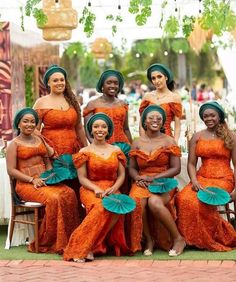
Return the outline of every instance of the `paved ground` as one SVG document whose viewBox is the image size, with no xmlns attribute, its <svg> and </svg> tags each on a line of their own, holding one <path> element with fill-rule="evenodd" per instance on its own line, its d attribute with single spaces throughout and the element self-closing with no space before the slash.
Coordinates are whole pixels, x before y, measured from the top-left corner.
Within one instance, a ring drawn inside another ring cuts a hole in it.
<svg viewBox="0 0 236 282">
<path fill-rule="evenodd" d="M 105 281 L 113 282 L 122 281 L 163 282 L 183 282 L 187 281 L 196 282 L 232 282 L 236 281 L 236 261 L 188 261 L 180 260 L 164 261 L 142 260 L 97 260 L 93 262 L 85 263 L 78 263 L 59 261 L 44 261 L 40 260 L 34 261 L 19 260 L 15 261 L 0 260 L 0 282 L 6 282 L 31 281 L 35 282 L 44 281 L 76 281 L 83 282 Z"/>
</svg>

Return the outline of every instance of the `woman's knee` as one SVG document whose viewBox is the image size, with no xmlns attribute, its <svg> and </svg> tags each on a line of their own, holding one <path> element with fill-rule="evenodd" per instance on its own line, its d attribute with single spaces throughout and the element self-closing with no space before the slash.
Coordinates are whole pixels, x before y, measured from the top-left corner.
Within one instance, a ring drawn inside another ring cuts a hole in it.
<svg viewBox="0 0 236 282">
<path fill-rule="evenodd" d="M 148 201 L 148 205 L 149 209 L 153 212 L 157 212 L 161 210 L 165 207 L 163 200 L 162 201 L 161 197 L 156 197 L 156 196 L 154 197 L 150 197 Z"/>
</svg>

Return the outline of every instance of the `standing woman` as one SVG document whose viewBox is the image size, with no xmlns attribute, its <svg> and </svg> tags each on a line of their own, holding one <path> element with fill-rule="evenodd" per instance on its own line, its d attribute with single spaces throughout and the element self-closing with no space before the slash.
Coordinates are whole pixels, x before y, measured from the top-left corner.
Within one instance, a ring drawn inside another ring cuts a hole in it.
<svg viewBox="0 0 236 282">
<path fill-rule="evenodd" d="M 41 97 L 35 102 L 34 108 L 38 113 L 40 121 L 38 127 L 48 143 L 55 149 L 55 153 L 59 155 L 67 153 L 70 154 L 77 152 L 82 147 L 86 146 L 87 142 L 81 120 L 81 116 L 80 107 L 72 90 L 67 79 L 67 74 L 65 69 L 56 65 L 52 65 L 46 72 L 43 79 L 44 85 L 49 90 L 49 95 Z"/>
<path fill-rule="evenodd" d="M 65 185 L 61 184 L 47 186 L 44 181 L 40 177 L 41 173 L 50 168 L 50 163 L 48 158 L 54 153 L 53 149 L 46 144 L 38 135 L 33 133 L 39 121 L 37 113 L 32 108 L 24 108 L 17 113 L 14 119 L 14 127 L 18 132 L 18 136 L 14 138 L 8 147 L 6 156 L 7 164 L 7 170 L 9 175 L 17 180 L 16 185 L 16 191 L 22 200 L 39 202 L 45 205 L 45 213 L 39 231 L 39 251 L 45 253 L 62 253 L 68 242 L 70 236 L 79 223 L 78 207 L 75 192 Z M 29 246 L 29 251 L 35 252 L 35 245 L 33 241 Z"/>
<path fill-rule="evenodd" d="M 200 202 L 197 197 L 197 192 L 210 186 L 218 187 L 230 193 L 235 189 L 236 177 L 236 136 L 229 130 L 225 120 L 225 113 L 222 107 L 216 102 L 207 102 L 200 107 L 199 112 L 200 117 L 206 125 L 206 129 L 200 131 L 193 135 L 190 144 L 188 163 L 188 172 L 191 182 L 177 195 L 178 227 L 180 231 L 185 238 L 187 244 L 193 246 L 211 251 L 228 251 L 236 247 L 236 232 L 231 224 L 222 218 L 218 211 L 216 206 L 213 206 Z M 201 158 L 202 164 L 198 171 L 196 169 L 198 158 Z M 232 159 L 234 172 L 230 165 Z M 231 196 L 233 199 L 234 195 L 232 192 Z"/>
<path fill-rule="evenodd" d="M 182 109 L 181 98 L 177 93 L 173 92 L 174 88 L 174 84 L 173 75 L 172 71 L 166 66 L 162 64 L 152 64 L 147 70 L 147 77 L 149 81 L 153 84 L 156 90 L 149 92 L 144 96 L 139 109 L 141 115 L 147 106 L 151 104 L 155 104 L 161 106 L 165 110 L 166 114 L 166 121 L 164 126 L 165 132 L 168 136 L 173 136 L 176 142 L 178 142 L 180 135 L 180 121 L 182 114 Z M 174 130 L 172 130 L 171 125 L 172 120 L 174 123 Z M 141 135 L 144 134 L 142 128 L 140 128 Z"/>
<path fill-rule="evenodd" d="M 80 194 L 81 200 L 86 209 L 87 215 L 81 224 L 73 233 L 63 255 L 65 260 L 73 260 L 77 262 L 83 262 L 94 259 L 93 254 L 106 254 L 110 248 L 118 256 L 127 253 L 128 249 L 125 241 L 123 221 L 123 216 L 115 214 L 104 209 L 102 203 L 102 198 L 111 194 L 117 194 L 125 178 L 125 167 L 126 159 L 124 155 L 118 147 L 111 145 L 107 143 L 113 132 L 113 124 L 110 118 L 106 115 L 102 113 L 97 113 L 90 118 L 86 124 L 87 130 L 93 140 L 90 145 L 82 149 L 72 157 L 76 168 L 77 166 L 79 180 L 82 185 L 80 189 Z"/>
<path fill-rule="evenodd" d="M 84 124 L 86 124 L 89 118 L 95 113 L 102 112 L 108 115 L 111 119 L 114 125 L 114 129 L 113 133 L 111 137 L 108 141 L 108 143 L 120 142 L 124 142 L 129 144 L 132 143 L 132 139 L 128 123 L 128 105 L 123 101 L 117 98 L 118 93 L 121 91 L 124 85 L 124 80 L 123 75 L 119 72 L 115 70 L 105 70 L 102 74 L 97 84 L 96 89 L 99 93 L 102 93 L 102 96 L 89 102 L 88 104 L 84 109 L 83 113 L 84 119 Z M 92 139 L 87 131 L 87 136 L 91 143 Z"/>
<path fill-rule="evenodd" d="M 141 123 L 144 130 L 145 134 L 133 142 L 130 154 L 130 159 L 129 172 L 134 181 L 129 195 L 136 200 L 136 208 L 131 214 L 131 250 L 134 252 L 141 250 L 142 233 L 145 239 L 144 254 L 146 256 L 152 255 L 154 247 L 169 250 L 169 256 L 178 256 L 183 252 L 185 245 L 184 239 L 180 234 L 175 223 L 175 216 L 174 197 L 176 193 L 176 189 L 166 193 L 160 194 L 153 194 L 148 190 L 148 186 L 154 179 L 163 178 L 172 178 L 180 173 L 180 158 L 181 154 L 180 149 L 173 138 L 161 132 L 161 128 L 165 125 L 166 117 L 165 112 L 160 106 L 154 105 L 149 105 L 143 112 L 141 118 Z"/>
</svg>

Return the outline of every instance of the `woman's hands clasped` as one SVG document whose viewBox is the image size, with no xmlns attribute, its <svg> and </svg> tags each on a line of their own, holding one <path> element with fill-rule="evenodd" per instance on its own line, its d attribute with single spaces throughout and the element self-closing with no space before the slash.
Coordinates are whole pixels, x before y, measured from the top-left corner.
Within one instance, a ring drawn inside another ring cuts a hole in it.
<svg viewBox="0 0 236 282">
<path fill-rule="evenodd" d="M 203 188 L 200 183 L 196 180 L 195 180 L 193 181 L 192 182 L 192 190 L 198 192 L 199 190 L 203 190 Z"/>
<path fill-rule="evenodd" d="M 43 179 L 39 178 L 34 178 L 32 181 L 32 183 L 35 189 L 37 189 L 43 186 L 47 186 Z"/>
<path fill-rule="evenodd" d="M 154 178 L 152 176 L 138 175 L 135 179 L 136 184 L 141 187 L 144 188 L 148 188 L 148 185 L 152 183 Z"/>
</svg>

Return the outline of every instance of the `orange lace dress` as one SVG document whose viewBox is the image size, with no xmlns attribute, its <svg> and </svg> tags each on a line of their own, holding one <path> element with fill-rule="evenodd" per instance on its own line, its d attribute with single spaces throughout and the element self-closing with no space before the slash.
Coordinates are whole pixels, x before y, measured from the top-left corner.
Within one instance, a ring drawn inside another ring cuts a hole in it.
<svg viewBox="0 0 236 282">
<path fill-rule="evenodd" d="M 107 142 L 111 144 L 115 142 L 124 142 L 129 144 L 130 143 L 124 131 L 124 126 L 126 117 L 128 110 L 128 106 L 129 105 L 126 104 L 115 107 L 101 107 L 90 109 L 84 108 L 83 112 L 83 116 L 87 116 L 87 115 L 92 113 L 93 114 L 100 112 L 106 114 L 110 117 L 114 124 L 114 129 L 113 134 L 109 140 Z"/>
<path fill-rule="evenodd" d="M 146 107 L 152 104 L 155 104 L 160 106 L 165 110 L 166 116 L 166 121 L 164 125 L 165 130 L 165 134 L 170 135 L 168 136 L 173 136 L 171 126 L 171 122 L 173 121 L 175 116 L 179 118 L 183 117 L 182 116 L 182 108 L 181 99 L 178 94 L 174 93 L 172 93 L 172 95 L 168 97 L 164 97 L 161 99 L 157 99 L 156 96 L 156 91 L 152 91 L 154 92 L 149 93 L 144 96 L 144 100 L 141 102 L 139 110 L 140 114 L 142 114 L 142 113 Z"/>
<path fill-rule="evenodd" d="M 78 228 L 74 231 L 64 252 L 64 260 L 70 260 L 74 258 L 85 258 L 91 250 L 95 254 L 104 254 L 112 247 L 117 257 L 128 252 L 128 247 L 127 249 L 124 233 L 124 219 L 122 215 L 119 218 L 117 222 L 109 232 L 109 227 L 113 218 L 113 213 L 110 212 L 104 209 L 102 205 L 102 199 L 96 198 L 94 192 L 81 186 L 80 193 L 81 201 L 85 207 L 87 215 Z M 99 156 L 92 152 L 79 152 L 73 156 L 74 164 L 78 168 L 86 162 L 87 168 L 88 178 L 102 189 L 106 189 L 112 186 L 116 179 L 119 161 L 125 166 L 126 158 L 122 152 L 116 151 L 111 154 L 109 158 L 105 159 L 103 157 Z"/>
<path fill-rule="evenodd" d="M 78 116 L 77 113 L 73 107 L 71 107 L 67 110 L 47 109 L 38 109 L 36 110 L 44 126 L 42 130 L 42 135 L 46 138 L 46 142 L 48 142 L 54 149 L 58 155 L 69 153 L 68 154 L 76 153 L 80 148 L 80 142 L 77 137 L 75 127 L 78 120 Z"/>
<path fill-rule="evenodd" d="M 222 218 L 217 210 L 217 207 L 205 204 L 198 200 L 196 192 L 191 189 L 192 185 L 190 182 L 177 196 L 176 200 L 178 216 L 178 220 L 177 221 L 179 230 L 184 237 L 187 244 L 212 251 L 227 251 L 236 248 L 236 232 L 230 223 L 229 223 Z M 233 172 L 230 166 L 231 155 L 229 150 L 224 145 L 224 141 L 217 139 L 209 140 L 199 139 L 196 146 L 196 155 L 202 159 L 202 164 L 197 173 L 197 178 L 202 187 L 213 186 L 219 187 L 229 192 L 233 191 L 234 185 L 234 181 Z"/>
<path fill-rule="evenodd" d="M 140 175 L 154 175 L 161 172 L 166 171 L 169 167 L 170 155 L 181 156 L 180 148 L 175 145 L 170 145 L 172 146 L 158 148 L 150 155 L 140 150 L 132 150 L 130 153 L 130 157 L 135 158 L 137 162 L 139 167 L 139 171 Z M 149 198 L 152 194 L 148 189 L 145 189 L 133 183 L 131 188 L 130 195 L 136 202 L 136 208 L 131 214 L 130 240 L 131 246 L 131 251 L 135 252 L 141 249 L 141 243 L 143 226 L 142 219 L 142 212 L 141 199 L 145 198 Z M 170 235 L 166 228 L 149 212 L 149 225 L 151 230 L 152 236 L 155 242 L 155 246 L 165 250 L 169 250 L 172 246 L 172 240 Z M 176 193 L 176 189 L 170 192 L 171 199 L 167 205 L 173 217 L 176 218 L 175 212 L 174 201 L 174 196 Z"/>
<path fill-rule="evenodd" d="M 17 179 L 16 190 L 17 194 L 25 201 L 33 201 L 43 203 L 45 206 L 45 213 L 39 229 L 39 251 L 45 253 L 61 253 L 67 244 L 71 234 L 78 225 L 79 221 L 78 209 L 76 196 L 73 190 L 66 186 L 61 184 L 46 186 L 36 189 L 35 189 L 31 183 L 22 182 Z M 47 151 L 43 143 L 38 146 L 36 147 L 30 147 L 19 145 L 17 145 L 17 169 L 26 174 L 32 177 L 39 177 L 42 172 L 45 171 L 45 166 L 42 157 L 46 155 Z M 33 241 L 29 247 L 29 251 L 35 252 L 35 245 Z"/>
</svg>

